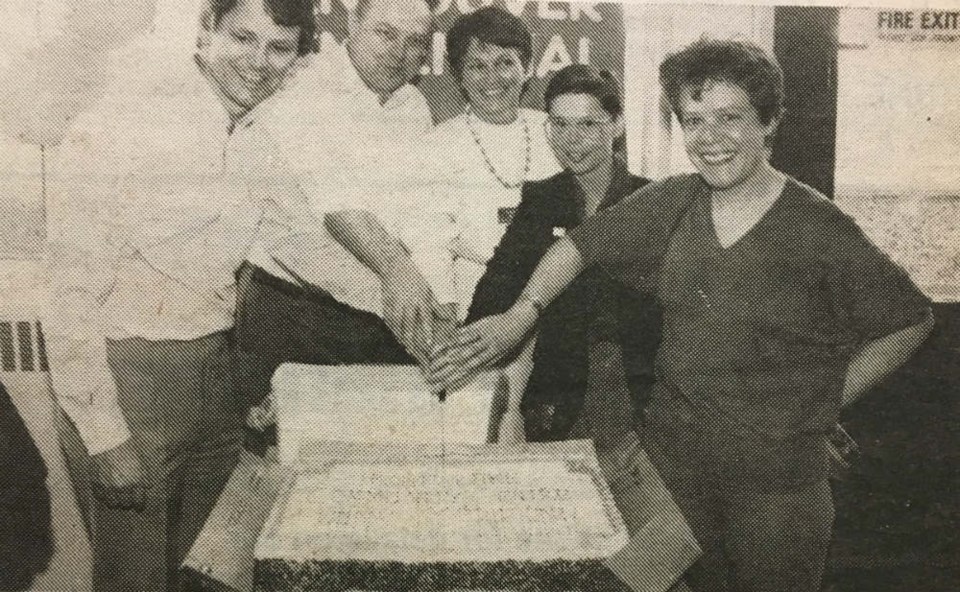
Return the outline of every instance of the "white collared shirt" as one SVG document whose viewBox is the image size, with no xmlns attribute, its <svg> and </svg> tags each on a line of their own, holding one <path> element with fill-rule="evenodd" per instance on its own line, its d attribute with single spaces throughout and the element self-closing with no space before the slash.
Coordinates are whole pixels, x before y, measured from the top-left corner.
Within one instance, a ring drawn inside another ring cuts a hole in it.
<svg viewBox="0 0 960 592">
<path fill-rule="evenodd" d="M 174 54 L 151 55 L 156 68 L 151 79 L 140 74 L 112 87 L 100 101 L 78 118 L 53 159 L 48 210 L 48 266 L 52 300 L 45 326 L 54 394 L 74 423 L 91 455 L 119 446 L 130 434 L 118 403 L 116 386 L 106 360 L 105 340 L 138 337 L 154 340 L 190 340 L 229 328 L 234 321 L 234 273 L 252 243 L 261 214 L 261 204 L 250 196 L 244 173 L 252 161 L 263 163 L 266 150 L 255 131 L 259 108 L 237 122 L 231 134 L 226 110 L 189 52 Z M 141 46 L 163 53 L 163 46 Z"/>
<path fill-rule="evenodd" d="M 344 46 L 331 45 L 305 63 L 271 106 L 263 121 L 263 130 L 277 147 L 284 177 L 295 181 L 296 188 L 267 195 L 263 225 L 248 260 L 275 276 L 296 283 L 305 281 L 320 287 L 345 304 L 381 315 L 382 295 L 380 279 L 328 234 L 323 222 L 324 214 L 346 209 L 362 209 L 374 213 L 393 233 L 398 231 L 395 215 L 401 188 L 414 183 L 408 179 L 419 174 L 414 148 L 433 126 L 428 103 L 418 89 L 408 84 L 395 92 L 384 102 L 360 80 Z"/>
</svg>

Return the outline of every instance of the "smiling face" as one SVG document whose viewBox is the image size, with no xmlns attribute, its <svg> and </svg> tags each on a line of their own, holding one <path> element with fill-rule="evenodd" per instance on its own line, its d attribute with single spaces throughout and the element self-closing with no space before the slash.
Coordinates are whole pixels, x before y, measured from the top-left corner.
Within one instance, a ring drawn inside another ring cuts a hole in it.
<svg viewBox="0 0 960 592">
<path fill-rule="evenodd" d="M 526 78 L 519 50 L 481 42 L 473 37 L 463 59 L 461 85 L 474 112 L 484 121 L 501 124 L 512 122 L 516 119 Z"/>
<path fill-rule="evenodd" d="M 578 175 L 585 174 L 610 161 L 613 156 L 613 143 L 620 130 L 620 118 L 613 118 L 592 94 L 571 94 L 558 95 L 551 101 L 549 116 L 549 138 L 550 144 L 558 160 L 564 168 Z"/>
<path fill-rule="evenodd" d="M 745 91 L 737 85 L 722 81 L 707 80 L 704 84 L 701 93 L 697 97 L 689 87 L 683 90 L 680 103 L 681 123 L 686 151 L 692 163 L 708 184 L 715 189 L 728 189 L 738 185 L 749 179 L 760 170 L 770 156 L 765 140 L 775 129 L 778 122 L 774 119 L 764 126 Z"/>
<path fill-rule="evenodd" d="M 361 79 L 374 92 L 381 95 L 388 95 L 410 82 L 418 75 L 428 53 L 433 20 L 429 8 L 424 0 L 369 0 L 363 7 L 351 15 L 347 48 L 352 61 Z"/>
<path fill-rule="evenodd" d="M 236 106 L 238 112 L 247 112 L 279 89 L 297 56 L 300 29 L 276 24 L 266 10 L 262 0 L 240 0 L 234 8 L 222 16 L 210 33 L 205 55 L 207 69 L 223 96 Z"/>
</svg>

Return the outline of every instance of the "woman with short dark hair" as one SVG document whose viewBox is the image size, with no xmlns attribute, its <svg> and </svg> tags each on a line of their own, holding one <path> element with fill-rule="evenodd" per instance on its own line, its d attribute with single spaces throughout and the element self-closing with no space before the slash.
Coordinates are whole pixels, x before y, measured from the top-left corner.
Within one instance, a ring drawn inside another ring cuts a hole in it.
<svg viewBox="0 0 960 592">
<path fill-rule="evenodd" d="M 597 105 L 613 118 L 619 118 L 623 113 L 623 105 L 620 87 L 616 77 L 610 72 L 606 70 L 600 70 L 584 64 L 573 64 L 562 69 L 553 76 L 547 86 L 544 96 L 544 101 L 548 114 L 554 102 L 560 96 L 570 94 L 590 95 L 596 101 Z"/>
<path fill-rule="evenodd" d="M 784 96 L 783 75 L 778 64 L 756 45 L 733 41 L 701 39 L 683 50 L 669 56 L 660 66 L 660 80 L 665 94 L 675 114 L 680 118 L 679 108 L 685 92 L 692 89 L 694 99 L 699 100 L 705 83 L 709 81 L 724 81 L 737 86 L 745 92 L 762 125 L 767 125 L 772 121 L 779 122 L 784 112 Z"/>
<path fill-rule="evenodd" d="M 454 301 L 459 305 L 461 319 L 470 303 L 475 287 L 520 202 L 521 187 L 524 183 L 550 177 L 560 170 L 546 139 L 544 128 L 546 114 L 541 111 L 521 107 L 521 98 L 526 89 L 532 49 L 531 34 L 521 19 L 500 7 L 491 6 L 460 16 L 446 35 L 446 43 L 451 72 L 466 102 L 465 111 L 438 125 L 432 136 L 430 152 L 439 182 L 437 200 L 454 218 L 456 240 L 453 244 L 455 287 Z"/>
<path fill-rule="evenodd" d="M 663 336 L 656 363 L 657 379 L 643 421 L 644 447 L 666 482 L 704 551 L 687 578 L 696 590 L 818 591 L 834 516 L 827 476 L 827 437 L 841 410 L 907 359 L 933 326 L 929 302 L 904 272 L 866 238 L 855 223 L 820 193 L 770 166 L 770 146 L 782 109 L 782 75 L 775 61 L 759 48 L 743 42 L 702 40 L 667 58 L 661 66 L 661 81 L 681 125 L 685 148 L 697 172 L 653 183 L 585 222 L 548 250 L 512 308 L 457 331 L 447 349 L 437 352 L 432 369 L 436 387 L 450 387 L 511 351 L 535 326 L 541 313 L 585 267 L 597 266 L 636 291 L 656 294 L 663 309 Z"/>
<path fill-rule="evenodd" d="M 474 293 L 467 322 L 503 312 L 513 305 L 540 258 L 559 236 L 648 183 L 647 179 L 629 174 L 623 159 L 614 152 L 614 142 L 623 134 L 622 103 L 619 85 L 613 74 L 585 65 L 570 65 L 557 72 L 546 87 L 545 102 L 548 111 L 547 136 L 563 171 L 545 180 L 523 184 L 521 202 Z M 640 407 L 653 380 L 653 360 L 659 336 L 659 316 L 652 298 L 631 294 L 611 280 L 599 267 L 584 271 L 543 313 L 533 354 L 533 367 L 521 400 L 526 436 L 530 442 L 592 436 L 601 440 L 605 434 L 593 432 L 591 418 L 583 412 L 592 342 L 611 342 L 623 346 L 626 376 L 635 406 Z"/>
<path fill-rule="evenodd" d="M 452 75 L 462 85 L 463 72 L 472 46 L 476 43 L 495 46 L 509 50 L 516 50 L 516 56 L 524 71 L 529 67 L 532 55 L 532 36 L 522 20 L 503 9 L 487 7 L 460 17 L 447 32 L 446 39 L 447 55 Z M 469 101 L 471 96 L 464 96 Z"/>
</svg>

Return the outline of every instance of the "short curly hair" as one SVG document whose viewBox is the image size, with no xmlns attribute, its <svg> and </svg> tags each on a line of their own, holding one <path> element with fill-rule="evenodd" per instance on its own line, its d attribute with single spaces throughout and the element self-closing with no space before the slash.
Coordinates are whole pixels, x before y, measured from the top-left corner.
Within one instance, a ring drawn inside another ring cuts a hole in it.
<svg viewBox="0 0 960 592">
<path fill-rule="evenodd" d="M 532 56 L 532 36 L 522 19 L 499 7 L 488 6 L 458 18 L 448 32 L 446 38 L 446 48 L 452 74 L 458 81 L 462 80 L 463 62 L 471 42 L 475 38 L 480 42 L 506 48 L 513 48 L 517 50 L 524 70 L 528 69 Z"/>
<path fill-rule="evenodd" d="M 776 59 L 759 47 L 749 42 L 733 40 L 717 40 L 702 38 L 681 50 L 668 56 L 661 64 L 659 70 L 660 82 L 672 109 L 678 119 L 682 121 L 680 106 L 683 92 L 689 88 L 694 99 L 698 99 L 707 81 L 727 82 L 743 89 L 757 113 L 760 121 L 764 126 L 781 117 L 784 111 L 784 94 L 783 73 Z"/>
</svg>

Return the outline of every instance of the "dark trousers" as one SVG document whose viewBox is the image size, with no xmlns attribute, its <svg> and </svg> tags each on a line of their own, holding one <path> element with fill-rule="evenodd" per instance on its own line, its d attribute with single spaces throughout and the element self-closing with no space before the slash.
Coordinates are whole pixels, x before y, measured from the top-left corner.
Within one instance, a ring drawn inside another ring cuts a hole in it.
<svg viewBox="0 0 960 592">
<path fill-rule="evenodd" d="M 108 361 L 117 385 L 119 401 L 149 484 L 144 511 L 110 509 L 90 494 L 90 462 L 75 427 L 60 413 L 62 443 L 93 550 L 93 589 L 99 591 L 136 591 L 177 590 L 178 584 L 177 570 L 198 535 L 237 462 L 241 444 L 242 415 L 232 375 L 231 351 L 225 334 L 217 333 L 191 341 L 152 341 L 136 338 L 107 343 Z"/>
<path fill-rule="evenodd" d="M 644 446 L 652 462 L 661 474 L 703 551 L 702 556 L 687 573 L 686 581 L 695 592 L 818 592 L 820 588 L 835 514 L 829 484 L 826 480 L 785 488 L 766 488 L 750 482 L 721 481 L 699 482 L 695 479 L 677 477 L 670 467 L 677 463 L 663 452 L 648 438 Z"/>
<path fill-rule="evenodd" d="M 248 403 L 257 404 L 269 393 L 272 374 L 281 363 L 290 362 L 323 365 L 363 364 L 416 364 L 415 360 L 405 352 L 383 321 L 376 315 L 345 305 L 320 289 L 306 289 L 271 275 L 258 267 L 245 263 L 237 276 L 238 296 L 236 327 L 236 352 L 238 383 Z"/>
</svg>

